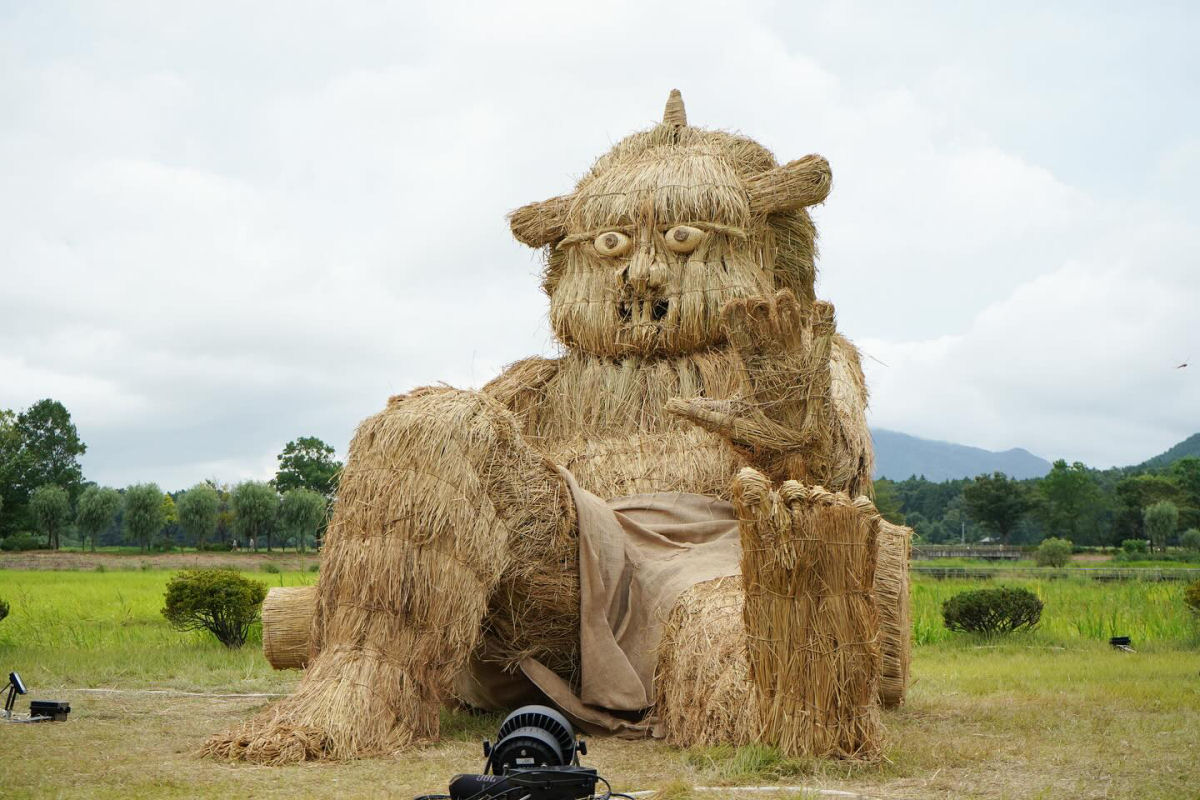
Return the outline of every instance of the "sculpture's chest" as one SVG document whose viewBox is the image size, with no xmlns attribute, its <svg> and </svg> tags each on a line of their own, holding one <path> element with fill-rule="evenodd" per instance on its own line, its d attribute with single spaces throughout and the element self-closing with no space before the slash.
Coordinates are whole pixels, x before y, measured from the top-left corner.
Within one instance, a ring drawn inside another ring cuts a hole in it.
<svg viewBox="0 0 1200 800">
<path fill-rule="evenodd" d="M 715 495 L 726 495 L 731 478 L 743 462 L 724 440 L 666 412 L 664 406 L 671 397 L 726 398 L 737 392 L 741 381 L 736 358 L 725 351 L 710 351 L 685 358 L 608 360 L 574 355 L 565 357 L 556 376 L 545 386 L 542 396 L 526 420 L 526 434 L 532 443 L 556 462 L 571 470 L 583 487 L 603 497 L 658 491 L 681 491 Z"/>
</svg>

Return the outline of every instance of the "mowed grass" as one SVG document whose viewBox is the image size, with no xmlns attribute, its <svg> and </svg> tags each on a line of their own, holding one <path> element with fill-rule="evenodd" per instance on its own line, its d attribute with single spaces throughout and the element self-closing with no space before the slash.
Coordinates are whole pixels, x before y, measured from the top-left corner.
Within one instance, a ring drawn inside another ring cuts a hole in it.
<svg viewBox="0 0 1200 800">
<path fill-rule="evenodd" d="M 993 584 L 918 579 L 913 588 L 915 630 L 921 643 L 914 649 L 913 684 L 906 706 L 884 714 L 889 737 L 884 762 L 867 765 L 787 759 L 767 747 L 676 749 L 660 743 L 594 739 L 585 762 L 596 767 L 622 791 L 669 788 L 673 797 L 772 797 L 729 789 L 715 795 L 694 787 L 774 784 L 841 789 L 883 798 L 1200 797 L 1200 654 L 1195 621 L 1183 605 L 1181 584 L 1093 582 L 1084 580 L 1002 581 L 1036 591 L 1047 606 L 1040 630 L 1002 640 L 952 634 L 940 627 L 940 601 L 960 590 Z M 407 797 L 444 790 L 450 775 L 481 767 L 480 739 L 493 736 L 499 717 L 446 712 L 444 742 L 391 758 L 277 768 L 212 763 L 192 755 L 207 735 L 246 718 L 270 701 L 265 697 L 184 696 L 289 692 L 299 674 L 273 672 L 262 657 L 255 637 L 243 650 L 228 650 L 207 636 L 173 632 L 159 613 L 169 572 L 0 572 L 0 596 L 12 603 L 12 615 L 0 623 L 0 670 L 19 669 L 35 697 L 70 700 L 74 712 L 66 724 L 0 725 L 0 751 L 22 754 L 0 768 L 0 797 Z M 246 574 L 268 586 L 313 584 L 316 573 Z M 1111 630 L 1133 637 L 1136 654 L 1117 652 L 1106 644 Z M 776 797 L 801 796 L 789 789 Z"/>
</svg>

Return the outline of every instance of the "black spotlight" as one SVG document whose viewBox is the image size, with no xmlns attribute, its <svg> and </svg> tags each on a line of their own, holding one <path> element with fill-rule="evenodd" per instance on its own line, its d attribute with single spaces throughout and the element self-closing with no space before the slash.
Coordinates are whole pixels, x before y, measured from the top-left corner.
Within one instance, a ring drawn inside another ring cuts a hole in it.
<svg viewBox="0 0 1200 800">
<path fill-rule="evenodd" d="M 485 740 L 484 753 L 488 760 L 484 770 L 500 776 L 507 770 L 520 768 L 564 766 L 578 763 L 578 754 L 586 754 L 586 744 L 582 741 L 577 742 L 571 725 L 559 712 L 546 706 L 530 705 L 518 709 L 505 718 L 497 734 L 497 743 L 493 746 Z"/>
<path fill-rule="evenodd" d="M 17 695 L 25 695 L 27 690 L 18 673 L 14 672 L 9 673 L 9 684 L 8 691 L 4 708 L 4 718 L 11 718 L 15 700 Z"/>
<path fill-rule="evenodd" d="M 450 781 L 448 797 L 452 800 L 506 800 L 520 798 L 527 800 L 576 800 L 594 797 L 598 776 L 595 769 L 578 765 L 578 756 L 587 752 L 585 742 L 576 739 L 572 726 L 562 714 L 546 706 L 532 705 L 521 707 L 507 716 L 501 725 L 495 746 L 486 740 L 482 745 L 487 760 L 482 774 L 459 774 Z"/>
</svg>

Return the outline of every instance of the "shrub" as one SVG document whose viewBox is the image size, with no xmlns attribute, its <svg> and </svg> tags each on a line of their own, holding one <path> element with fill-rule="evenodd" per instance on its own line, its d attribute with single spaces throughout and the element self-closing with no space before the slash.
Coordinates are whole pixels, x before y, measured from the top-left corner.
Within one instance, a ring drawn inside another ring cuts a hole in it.
<svg viewBox="0 0 1200 800">
<path fill-rule="evenodd" d="M 954 631 L 982 633 L 1007 633 L 1023 628 L 1033 628 L 1040 620 L 1043 604 L 1033 593 L 1025 589 L 1005 587 L 966 591 L 947 599 L 943 604 L 942 612 L 945 627 Z"/>
<path fill-rule="evenodd" d="M 2 620 L 8 616 L 10 611 L 10 607 L 7 601 L 0 599 L 0 620 Z"/>
<path fill-rule="evenodd" d="M 1127 554 L 1136 554 L 1148 552 L 1148 542 L 1144 539 L 1124 539 L 1121 545 L 1122 551 Z"/>
<path fill-rule="evenodd" d="M 1181 536 L 1180 542 L 1182 547 L 1189 552 L 1195 552 L 1200 551 L 1200 529 L 1192 528 L 1185 531 Z"/>
<path fill-rule="evenodd" d="M 225 646 L 232 648 L 240 647 L 245 643 L 250 626 L 258 619 L 261 605 L 267 590 L 263 584 L 243 577 L 233 569 L 201 569 L 184 571 L 173 576 L 167 586 L 163 615 L 178 631 L 203 630 L 211 631 Z"/>
<path fill-rule="evenodd" d="M 1192 611 L 1200 614 L 1200 579 L 1188 585 L 1185 590 L 1185 602 Z"/>
<path fill-rule="evenodd" d="M 314 563 L 308 568 L 308 572 L 319 573 L 320 569 L 320 563 Z"/>
<path fill-rule="evenodd" d="M 272 562 L 266 562 L 260 565 L 261 572 L 272 574 L 279 574 L 281 571 L 279 566 Z"/>
<path fill-rule="evenodd" d="M 1035 560 L 1038 565 L 1061 568 L 1069 562 L 1073 547 L 1071 542 L 1065 539 L 1052 537 L 1044 540 L 1037 548 L 1035 552 Z"/>
<path fill-rule="evenodd" d="M 0 542 L 0 550 L 9 551 L 23 551 L 37 549 L 41 547 L 41 543 L 39 538 L 28 532 L 24 531 L 10 535 Z"/>
</svg>

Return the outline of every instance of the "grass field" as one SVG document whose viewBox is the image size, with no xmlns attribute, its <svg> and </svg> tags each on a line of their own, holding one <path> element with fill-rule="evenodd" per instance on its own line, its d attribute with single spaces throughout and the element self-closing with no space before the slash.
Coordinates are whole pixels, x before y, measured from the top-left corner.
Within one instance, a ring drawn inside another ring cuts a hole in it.
<svg viewBox="0 0 1200 800">
<path fill-rule="evenodd" d="M 1181 602 L 1182 584 L 1134 582 L 1111 584 L 1072 580 L 1002 582 L 1038 592 L 1047 607 L 1039 630 L 1000 641 L 952 634 L 941 627 L 939 609 L 942 599 L 973 584 L 919 580 L 914 584 L 915 678 L 907 706 L 887 714 L 888 747 L 880 765 L 788 761 L 767 748 L 680 750 L 656 743 L 593 739 L 588 759 L 622 791 L 669 788 L 672 796 L 740 796 L 736 790 L 708 794 L 689 787 L 777 784 L 840 789 L 886 798 L 963 797 L 1116 797 L 1161 798 L 1200 797 L 1200 644 L 1196 624 Z M 158 612 L 170 570 L 99 571 L 0 571 L 0 596 L 12 604 L 11 616 L 0 623 L 0 670 L 20 670 L 34 697 L 70 700 L 74 712 L 68 724 L 0 725 L 0 751 L 10 755 L 0 770 L 0 797 L 408 797 L 444 789 L 450 775 L 480 767 L 479 740 L 494 734 L 497 718 L 447 713 L 445 742 L 394 758 L 276 768 L 218 764 L 191 755 L 207 735 L 251 714 L 271 698 L 243 696 L 287 693 L 299 675 L 271 671 L 254 643 L 232 652 L 202 635 L 172 631 Z M 315 572 L 246 573 L 270 586 L 314 583 Z M 1113 651 L 1105 641 L 1115 633 L 1133 637 L 1136 654 Z"/>
</svg>

